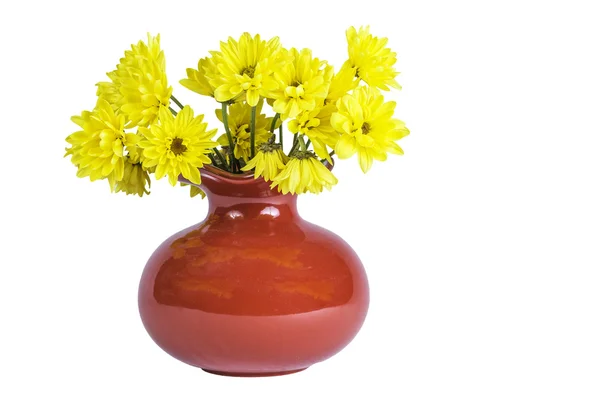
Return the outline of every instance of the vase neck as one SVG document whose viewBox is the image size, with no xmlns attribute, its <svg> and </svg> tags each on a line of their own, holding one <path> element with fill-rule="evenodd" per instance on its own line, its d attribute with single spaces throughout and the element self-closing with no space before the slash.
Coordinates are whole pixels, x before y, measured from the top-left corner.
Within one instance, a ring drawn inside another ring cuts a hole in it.
<svg viewBox="0 0 600 400">
<path fill-rule="evenodd" d="M 292 195 L 283 195 L 264 197 L 250 197 L 228 196 L 214 194 L 207 190 L 206 192 L 209 203 L 208 217 L 215 216 L 227 219 L 233 219 L 286 220 L 292 219 L 298 217 L 296 201 L 298 196 Z"/>
<path fill-rule="evenodd" d="M 267 220 L 280 219 L 290 219 L 298 216 L 296 203 L 297 195 L 283 195 L 276 190 L 270 188 L 270 183 L 261 178 L 255 179 L 252 174 L 235 175 L 209 166 L 206 166 L 200 170 L 202 180 L 199 186 L 206 194 L 209 202 L 209 217 L 213 215 L 229 219 L 263 219 Z M 183 181 L 191 184 L 188 180 Z"/>
</svg>

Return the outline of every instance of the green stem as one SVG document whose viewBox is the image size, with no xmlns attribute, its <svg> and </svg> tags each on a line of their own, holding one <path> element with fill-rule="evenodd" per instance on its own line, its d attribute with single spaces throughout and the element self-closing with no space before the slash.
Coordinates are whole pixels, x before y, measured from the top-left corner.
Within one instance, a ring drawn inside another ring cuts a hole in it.
<svg viewBox="0 0 600 400">
<path fill-rule="evenodd" d="M 169 107 L 169 109 L 174 116 L 177 116 L 177 113 L 173 108 Z"/>
<path fill-rule="evenodd" d="M 208 157 L 210 158 L 211 162 L 214 166 L 217 166 L 217 164 L 216 160 L 212 154 L 208 153 Z"/>
<path fill-rule="evenodd" d="M 225 159 L 219 150 L 215 147 L 213 150 L 217 156 L 219 160 L 224 167 L 225 169 L 229 170 Z"/>
<path fill-rule="evenodd" d="M 276 113 L 272 120 L 271 126 L 270 128 L 270 132 L 273 133 L 274 133 L 275 127 L 277 122 L 280 117 L 280 113 Z M 281 125 L 280 126 L 281 128 Z"/>
<path fill-rule="evenodd" d="M 183 109 L 184 108 L 183 104 L 179 101 L 172 95 L 171 96 L 171 100 L 173 100 L 180 109 Z"/>
<path fill-rule="evenodd" d="M 255 138 L 256 118 L 256 106 L 253 106 L 251 110 L 251 124 L 250 128 L 251 128 L 250 136 L 251 158 L 254 158 L 255 154 Z"/>
<path fill-rule="evenodd" d="M 282 125 L 280 125 L 279 128 L 279 140 L 280 144 L 282 147 L 283 149 L 283 132 Z"/>
<path fill-rule="evenodd" d="M 289 153 L 288 152 L 288 156 L 291 156 L 294 152 L 296 149 L 298 145 L 298 133 L 294 134 L 293 143 L 292 147 Z"/>
<path fill-rule="evenodd" d="M 234 146 L 228 122 L 228 110 L 227 108 L 228 106 L 226 102 L 222 102 L 222 116 L 227 138 L 228 138 L 230 158 L 230 171 L 234 172 L 233 171 L 234 159 Z"/>
<path fill-rule="evenodd" d="M 307 151 L 307 147 L 302 137 L 303 136 L 299 136 L 298 138 L 298 142 L 300 147 L 302 151 Z"/>
<path fill-rule="evenodd" d="M 306 143 L 306 147 L 308 148 L 310 146 L 311 142 L 311 141 L 309 138 Z"/>
<path fill-rule="evenodd" d="M 332 150 L 329 154 L 330 158 L 331 157 L 335 155 L 335 150 Z"/>
</svg>

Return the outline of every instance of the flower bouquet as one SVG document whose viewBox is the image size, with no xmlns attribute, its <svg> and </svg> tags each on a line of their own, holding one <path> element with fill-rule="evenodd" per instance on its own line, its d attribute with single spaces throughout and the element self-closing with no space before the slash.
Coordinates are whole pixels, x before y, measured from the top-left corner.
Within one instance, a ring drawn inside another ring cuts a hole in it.
<svg viewBox="0 0 600 400">
<path fill-rule="evenodd" d="M 385 101 L 381 92 L 400 87 L 396 80 L 396 54 L 387 47 L 387 39 L 371 35 L 369 28 L 347 29 L 348 58 L 337 71 L 327 62 L 313 56 L 311 49 L 284 48 L 277 37 L 267 40 L 245 33 L 237 40 L 230 38 L 188 70 L 180 85 L 219 103 L 216 114 L 224 129 L 209 129 L 202 114 L 195 115 L 191 107 L 178 101 L 168 83 L 164 56 L 158 35 L 132 45 L 106 81 L 98 83 L 96 108 L 71 118 L 81 129 L 67 137 L 67 154 L 77 169 L 77 176 L 108 181 L 111 191 L 142 196 L 149 193 L 152 174 L 157 179 L 168 177 L 169 184 L 190 186 L 191 195 L 209 196 L 208 218 L 168 238 L 157 248 L 144 269 L 139 288 L 139 309 L 145 328 L 160 347 L 178 359 L 213 373 L 238 376 L 268 376 L 296 372 L 331 356 L 348 344 L 360 329 L 368 310 L 369 294 L 365 271 L 357 255 L 340 237 L 299 217 L 296 208 L 296 195 L 308 192 L 317 193 L 338 183 L 332 172 L 333 158 L 347 159 L 357 155 L 361 170 L 366 173 L 375 160 L 384 161 L 389 153 L 404 154 L 396 142 L 410 133 L 403 122 L 394 118 L 395 102 Z"/>
<path fill-rule="evenodd" d="M 142 196 L 149 193 L 151 173 L 157 180 L 166 176 L 173 187 L 181 177 L 198 186 L 201 182 L 200 169 L 207 165 L 235 174 L 253 171 L 255 179 L 264 179 L 283 194 L 317 193 L 336 184 L 338 180 L 325 165 L 332 162 L 333 155 L 345 160 L 356 154 L 363 173 L 370 169 L 374 160 L 385 161 L 388 153 L 404 154 L 396 141 L 410 133 L 403 122 L 394 118 L 395 102 L 385 102 L 380 90 L 401 89 L 395 79 L 398 74 L 395 70 L 396 55 L 387 46 L 387 39 L 374 37 L 367 28 L 351 29 L 346 32 L 349 58 L 337 72 L 327 62 L 314 57 L 310 49 L 283 48 L 278 37 L 265 41 L 258 35 L 243 34 L 238 41 L 230 38 L 208 57 L 200 58 L 197 69 L 187 68 L 187 78 L 180 81 L 181 85 L 201 95 L 213 97 L 221 106 L 215 112 L 224 126 L 224 133 L 217 136 L 217 129 L 209 129 L 202 114 L 195 116 L 191 107 L 182 105 L 173 95 L 167 80 L 164 54 L 160 47 L 160 37 L 148 36 L 148 41 L 132 45 L 115 69 L 107 74 L 111 81 L 97 83 L 98 100 L 95 108 L 71 119 L 82 128 L 66 138 L 70 146 L 66 152 L 77 169 L 77 177 L 89 177 L 91 181 L 106 179 L 112 191 Z M 271 117 L 264 114 L 265 103 L 273 109 Z M 192 186 L 191 195 L 202 193 L 197 186 Z M 283 133 L 284 121 L 290 133 Z"/>
</svg>

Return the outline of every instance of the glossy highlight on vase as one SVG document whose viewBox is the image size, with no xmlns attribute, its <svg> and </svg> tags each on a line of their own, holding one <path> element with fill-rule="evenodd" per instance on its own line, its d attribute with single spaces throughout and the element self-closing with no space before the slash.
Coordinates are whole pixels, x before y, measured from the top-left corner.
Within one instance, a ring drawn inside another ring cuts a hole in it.
<svg viewBox="0 0 600 400">
<path fill-rule="evenodd" d="M 353 250 L 338 236 L 301 218 L 296 209 L 296 196 L 279 194 L 261 179 L 255 180 L 252 175 L 235 175 L 206 166 L 202 171 L 202 189 L 208 194 L 209 212 L 205 220 L 174 235 L 161 244 L 148 261 L 140 282 L 139 297 L 140 314 L 147 331 L 158 345 L 175 358 L 213 373 L 230 376 L 271 376 L 297 372 L 332 356 L 348 344 L 360 329 L 367 313 L 369 299 L 368 284 L 362 264 Z"/>
</svg>

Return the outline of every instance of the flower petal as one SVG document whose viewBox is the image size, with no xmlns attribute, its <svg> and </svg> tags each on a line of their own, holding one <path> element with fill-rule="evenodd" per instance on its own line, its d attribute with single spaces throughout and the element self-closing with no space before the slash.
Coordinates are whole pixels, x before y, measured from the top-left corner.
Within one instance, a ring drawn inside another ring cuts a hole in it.
<svg viewBox="0 0 600 400">
<path fill-rule="evenodd" d="M 335 152 L 341 159 L 345 159 L 349 158 L 356 153 L 357 149 L 358 149 L 355 138 L 348 135 L 342 135 L 337 143 L 335 148 Z"/>
</svg>

